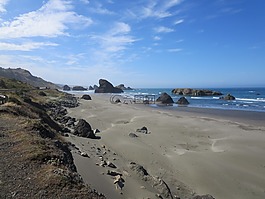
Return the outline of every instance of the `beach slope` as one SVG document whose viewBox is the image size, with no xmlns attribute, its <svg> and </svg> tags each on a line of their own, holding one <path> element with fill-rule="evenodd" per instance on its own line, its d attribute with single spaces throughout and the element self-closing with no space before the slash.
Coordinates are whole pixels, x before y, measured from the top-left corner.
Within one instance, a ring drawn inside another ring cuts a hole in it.
<svg viewBox="0 0 265 199">
<path fill-rule="evenodd" d="M 80 100 L 80 107 L 67 110 L 69 115 L 78 119 L 84 118 L 95 129 L 99 129 L 100 133 L 96 134 L 102 139 L 87 139 L 71 135 L 66 139 L 74 143 L 78 150 L 72 151 L 78 171 L 86 182 L 90 182 L 92 187 L 103 193 L 110 198 L 154 198 L 156 194 L 164 196 L 166 190 L 165 186 L 156 186 L 156 180 L 170 188 L 170 197 L 191 198 L 197 194 L 201 195 L 210 194 L 218 199 L 233 198 L 250 199 L 265 198 L 265 144 L 265 128 L 260 122 L 257 126 L 252 119 L 248 121 L 246 117 L 242 121 L 236 114 L 232 114 L 228 117 L 212 110 L 211 114 L 200 111 L 193 112 L 181 109 L 172 111 L 158 108 L 152 108 L 144 105 L 126 104 L 110 104 L 108 95 L 100 95 L 94 94 L 91 101 Z M 115 177 L 108 174 L 108 170 L 122 174 L 125 181 L 123 190 L 116 190 L 113 182 Z M 135 163 L 143 167 L 148 173 L 147 177 L 131 167 Z M 117 168 L 101 165 L 102 160 L 112 162 Z M 81 157 L 77 151 L 86 152 L 90 158 Z M 148 131 L 140 131 L 141 127 L 146 127 Z M 245 114 L 239 110 L 238 115 Z"/>
</svg>

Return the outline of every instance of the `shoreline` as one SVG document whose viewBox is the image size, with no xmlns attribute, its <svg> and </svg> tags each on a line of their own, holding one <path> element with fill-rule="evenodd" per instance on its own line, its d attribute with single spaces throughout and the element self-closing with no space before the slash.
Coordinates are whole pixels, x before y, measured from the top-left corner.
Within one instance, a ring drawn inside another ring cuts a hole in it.
<svg viewBox="0 0 265 199">
<path fill-rule="evenodd" d="M 79 156 L 74 160 L 79 172 L 86 182 L 100 184 L 103 178 L 107 178 L 104 182 L 105 186 L 98 190 L 110 198 L 154 198 L 157 191 L 148 183 L 143 181 L 129 168 L 130 162 L 136 162 L 143 166 L 151 175 L 161 177 L 168 185 L 173 195 L 183 198 L 191 198 L 196 194 L 210 194 L 216 198 L 240 198 L 245 199 L 250 198 L 257 199 L 265 196 L 265 179 L 262 174 L 265 170 L 265 158 L 262 158 L 264 153 L 265 131 L 264 124 L 260 121 L 265 117 L 265 113 L 219 110 L 184 107 L 177 107 L 175 111 L 164 108 L 156 108 L 141 104 L 110 104 L 109 95 L 99 94 L 91 94 L 92 101 L 80 100 L 80 106 L 73 109 L 68 109 L 69 115 L 78 119 L 83 118 L 89 122 L 92 127 L 100 130 L 101 139 L 97 140 L 83 139 L 71 135 L 67 140 L 75 144 L 80 150 L 88 153 L 90 157 L 80 160 Z M 125 186 L 121 194 L 114 188 L 112 176 L 106 175 L 108 168 L 94 165 L 99 162 L 101 156 L 105 159 L 113 162 L 117 167 L 116 171 L 122 173 L 125 180 Z M 93 163 L 95 178 L 85 176 Z M 150 134 L 137 133 L 136 129 L 143 127 L 147 127 Z M 133 138 L 128 135 L 133 132 L 137 137 Z M 97 151 L 93 148 L 99 148 L 101 152 Z"/>
<path fill-rule="evenodd" d="M 189 113 L 198 115 L 199 116 L 215 117 L 219 119 L 230 119 L 240 123 L 245 123 L 253 125 L 261 126 L 265 126 L 265 111 L 250 110 L 230 109 L 220 108 L 203 107 L 183 106 L 160 106 L 157 104 L 151 104 L 147 105 L 141 104 L 130 104 L 130 103 L 127 105 L 133 105 L 137 107 L 142 107 L 141 106 L 146 108 L 157 109 L 172 112 L 180 112 L 185 114 L 185 113 L 189 114 Z M 69 92 L 75 96 L 80 97 L 84 94 L 88 94 L 92 96 L 96 96 L 106 98 L 109 103 L 109 98 L 114 94 L 108 93 L 98 93 L 90 92 L 86 93 L 80 92 Z"/>
<path fill-rule="evenodd" d="M 164 107 L 165 108 L 157 107 L 150 107 L 152 108 L 165 110 L 171 112 L 179 112 L 189 114 L 195 114 L 199 116 L 212 117 L 220 119 L 229 119 L 239 123 L 244 123 L 252 125 L 263 126 L 265 126 L 265 112 L 258 111 L 240 110 L 219 109 L 217 108 L 202 108 L 194 107 L 182 106 L 178 106 L 177 108 L 171 109 Z"/>
</svg>

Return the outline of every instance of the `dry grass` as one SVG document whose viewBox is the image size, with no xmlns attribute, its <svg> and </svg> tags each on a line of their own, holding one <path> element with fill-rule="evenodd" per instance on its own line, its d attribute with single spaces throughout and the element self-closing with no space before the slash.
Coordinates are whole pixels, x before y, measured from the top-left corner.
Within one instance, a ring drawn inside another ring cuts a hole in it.
<svg viewBox="0 0 265 199">
<path fill-rule="evenodd" d="M 45 90 L 46 96 L 41 96 L 37 90 L 33 90 L 26 93 L 7 93 L 12 100 L 5 104 L 0 106 L 0 132 L 1 136 L 0 143 L 0 191 L 0 198 L 105 198 L 95 193 L 85 186 L 79 175 L 75 172 L 71 153 L 61 146 L 65 146 L 60 136 L 51 125 L 44 122 L 51 121 L 50 117 L 46 113 L 41 104 L 43 104 L 56 97 L 63 97 L 63 94 L 55 90 Z M 34 103 L 24 102 L 25 97 Z"/>
</svg>

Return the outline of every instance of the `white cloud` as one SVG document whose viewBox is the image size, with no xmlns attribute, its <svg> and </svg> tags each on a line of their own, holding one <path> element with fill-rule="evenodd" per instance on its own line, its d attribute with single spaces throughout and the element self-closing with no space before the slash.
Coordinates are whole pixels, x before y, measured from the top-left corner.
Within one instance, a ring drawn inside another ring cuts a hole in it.
<svg viewBox="0 0 265 199">
<path fill-rule="evenodd" d="M 185 21 L 182 19 L 176 21 L 175 20 L 174 25 L 177 25 L 183 23 Z"/>
<path fill-rule="evenodd" d="M 228 14 L 236 14 L 242 12 L 242 9 L 238 9 L 229 7 L 225 8 L 224 7 L 221 11 L 221 13 Z"/>
<path fill-rule="evenodd" d="M 184 41 L 183 39 L 180 39 L 176 41 L 176 43 L 180 43 Z"/>
<path fill-rule="evenodd" d="M 111 4 L 115 3 L 111 0 L 107 0 L 107 3 Z"/>
<path fill-rule="evenodd" d="M 62 57 L 67 60 L 66 65 L 70 65 L 68 66 L 79 64 L 79 61 L 83 59 L 84 59 L 85 55 L 84 57 L 84 53 L 81 53 L 77 54 L 72 54 L 65 57 Z"/>
<path fill-rule="evenodd" d="M 61 0 L 50 0 L 45 4 L 38 10 L 23 14 L 17 17 L 12 21 L 7 21 L 1 24 L 0 29 L 0 39 L 12 38 L 35 37 L 39 36 L 44 37 L 56 37 L 62 35 L 69 35 L 66 31 L 69 27 L 66 25 L 71 24 L 82 24 L 86 26 L 90 25 L 93 21 L 89 18 L 80 15 L 70 10 L 73 8 L 69 1 Z"/>
<path fill-rule="evenodd" d="M 168 52 L 179 52 L 183 50 L 184 49 L 177 48 L 173 48 L 175 49 L 168 49 Z"/>
<path fill-rule="evenodd" d="M 0 52 L 1 50 L 8 51 L 29 51 L 43 47 L 48 46 L 57 46 L 59 45 L 55 43 L 51 43 L 47 42 L 49 43 L 39 42 L 32 42 L 20 44 L 14 44 L 10 43 L 0 42 Z"/>
<path fill-rule="evenodd" d="M 174 31 L 175 30 L 164 26 L 160 26 L 155 28 L 154 27 L 154 31 L 158 33 L 169 33 Z"/>
<path fill-rule="evenodd" d="M 98 67 L 102 68 L 106 68 L 105 72 L 109 68 L 119 68 L 120 64 L 123 64 L 131 61 L 138 57 L 132 54 L 128 55 L 126 52 L 130 46 L 134 44 L 138 40 L 130 34 L 131 32 L 131 28 L 129 24 L 122 22 L 115 22 L 112 26 L 112 28 L 104 33 L 90 36 L 90 43 L 95 43 L 96 48 L 91 49 L 90 56 L 89 64 Z"/>
<path fill-rule="evenodd" d="M 143 19 L 144 18 L 153 17 L 159 18 L 163 18 L 171 16 L 171 14 L 165 10 L 157 9 L 156 8 L 157 4 L 156 2 L 152 2 L 147 6 L 142 9 L 143 16 L 142 14 Z"/>
<path fill-rule="evenodd" d="M 169 11 L 169 10 L 174 7 L 178 5 L 183 1 L 181 0 L 166 0 L 162 1 L 149 1 L 149 4 L 146 6 L 142 8 L 142 13 L 141 17 L 144 18 L 152 17 L 159 18 L 159 19 L 169 17 L 174 15 L 175 14 Z"/>
<path fill-rule="evenodd" d="M 6 12 L 6 11 L 5 7 L 9 0 L 0 0 L 0 13 L 5 12 Z"/>
<path fill-rule="evenodd" d="M 118 52 L 126 49 L 128 45 L 132 44 L 133 43 L 137 40 L 130 35 L 128 34 L 131 32 L 131 28 L 128 24 L 121 22 L 116 22 L 110 30 L 104 34 L 100 35 L 95 35 L 91 37 L 94 40 L 99 43 L 99 44 L 101 48 L 100 52 L 102 53 L 107 52 Z"/>
<path fill-rule="evenodd" d="M 152 38 L 156 41 L 162 40 L 161 39 L 161 37 L 157 36 L 155 36 Z"/>
<path fill-rule="evenodd" d="M 105 8 L 103 8 L 103 5 L 99 3 L 96 3 L 95 7 L 89 9 L 91 13 L 92 12 L 97 14 L 106 15 L 112 15 L 115 13 L 113 12 L 112 12 Z"/>
<path fill-rule="evenodd" d="M 164 9 L 169 9 L 181 3 L 182 2 L 184 1 L 182 0 L 166 0 L 166 3 L 164 5 Z"/>
<path fill-rule="evenodd" d="M 81 2 L 85 4 L 89 4 L 91 2 L 88 0 L 80 0 Z"/>
<path fill-rule="evenodd" d="M 115 26 L 109 31 L 110 36 L 111 35 L 126 34 L 130 32 L 131 31 L 131 27 L 129 26 L 130 25 L 123 22 L 117 22 L 113 25 Z"/>
</svg>

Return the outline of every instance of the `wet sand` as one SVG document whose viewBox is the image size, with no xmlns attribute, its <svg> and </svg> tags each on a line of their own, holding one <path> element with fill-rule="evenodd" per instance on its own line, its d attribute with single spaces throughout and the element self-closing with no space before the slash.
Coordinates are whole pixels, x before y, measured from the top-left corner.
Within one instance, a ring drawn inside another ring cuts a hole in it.
<svg viewBox="0 0 265 199">
<path fill-rule="evenodd" d="M 135 162 L 143 166 L 151 176 L 157 176 L 164 180 L 171 190 L 173 196 L 178 196 L 182 198 L 190 198 L 195 194 L 210 194 L 219 199 L 233 198 L 248 199 L 265 198 L 265 126 L 264 121 L 265 113 L 208 109 L 200 109 L 185 107 L 179 107 L 174 110 L 168 110 L 141 105 L 129 104 L 110 104 L 109 95 L 91 94 L 92 101 L 80 100 L 81 104 L 76 108 L 68 110 L 71 117 L 86 119 L 94 129 L 99 129 L 100 133 L 96 134 L 102 138 L 95 140 L 80 138 L 71 135 L 67 140 L 75 144 L 80 150 L 89 154 L 90 158 L 82 157 L 78 154 L 77 150 L 73 150 L 76 165 L 79 172 L 87 183 L 110 198 L 154 198 L 159 191 L 148 182 L 141 179 L 135 172 L 130 169 L 130 162 Z M 107 175 L 107 170 L 112 170 L 121 173 L 125 181 L 123 190 L 115 190 L 114 177 Z M 111 162 L 116 165 L 116 169 L 95 165 L 100 162 L 100 158 Z M 143 126 L 147 127 L 150 133 L 146 134 L 135 131 Z M 134 138 L 130 137 L 128 133 L 133 133 L 139 136 Z"/>
</svg>

